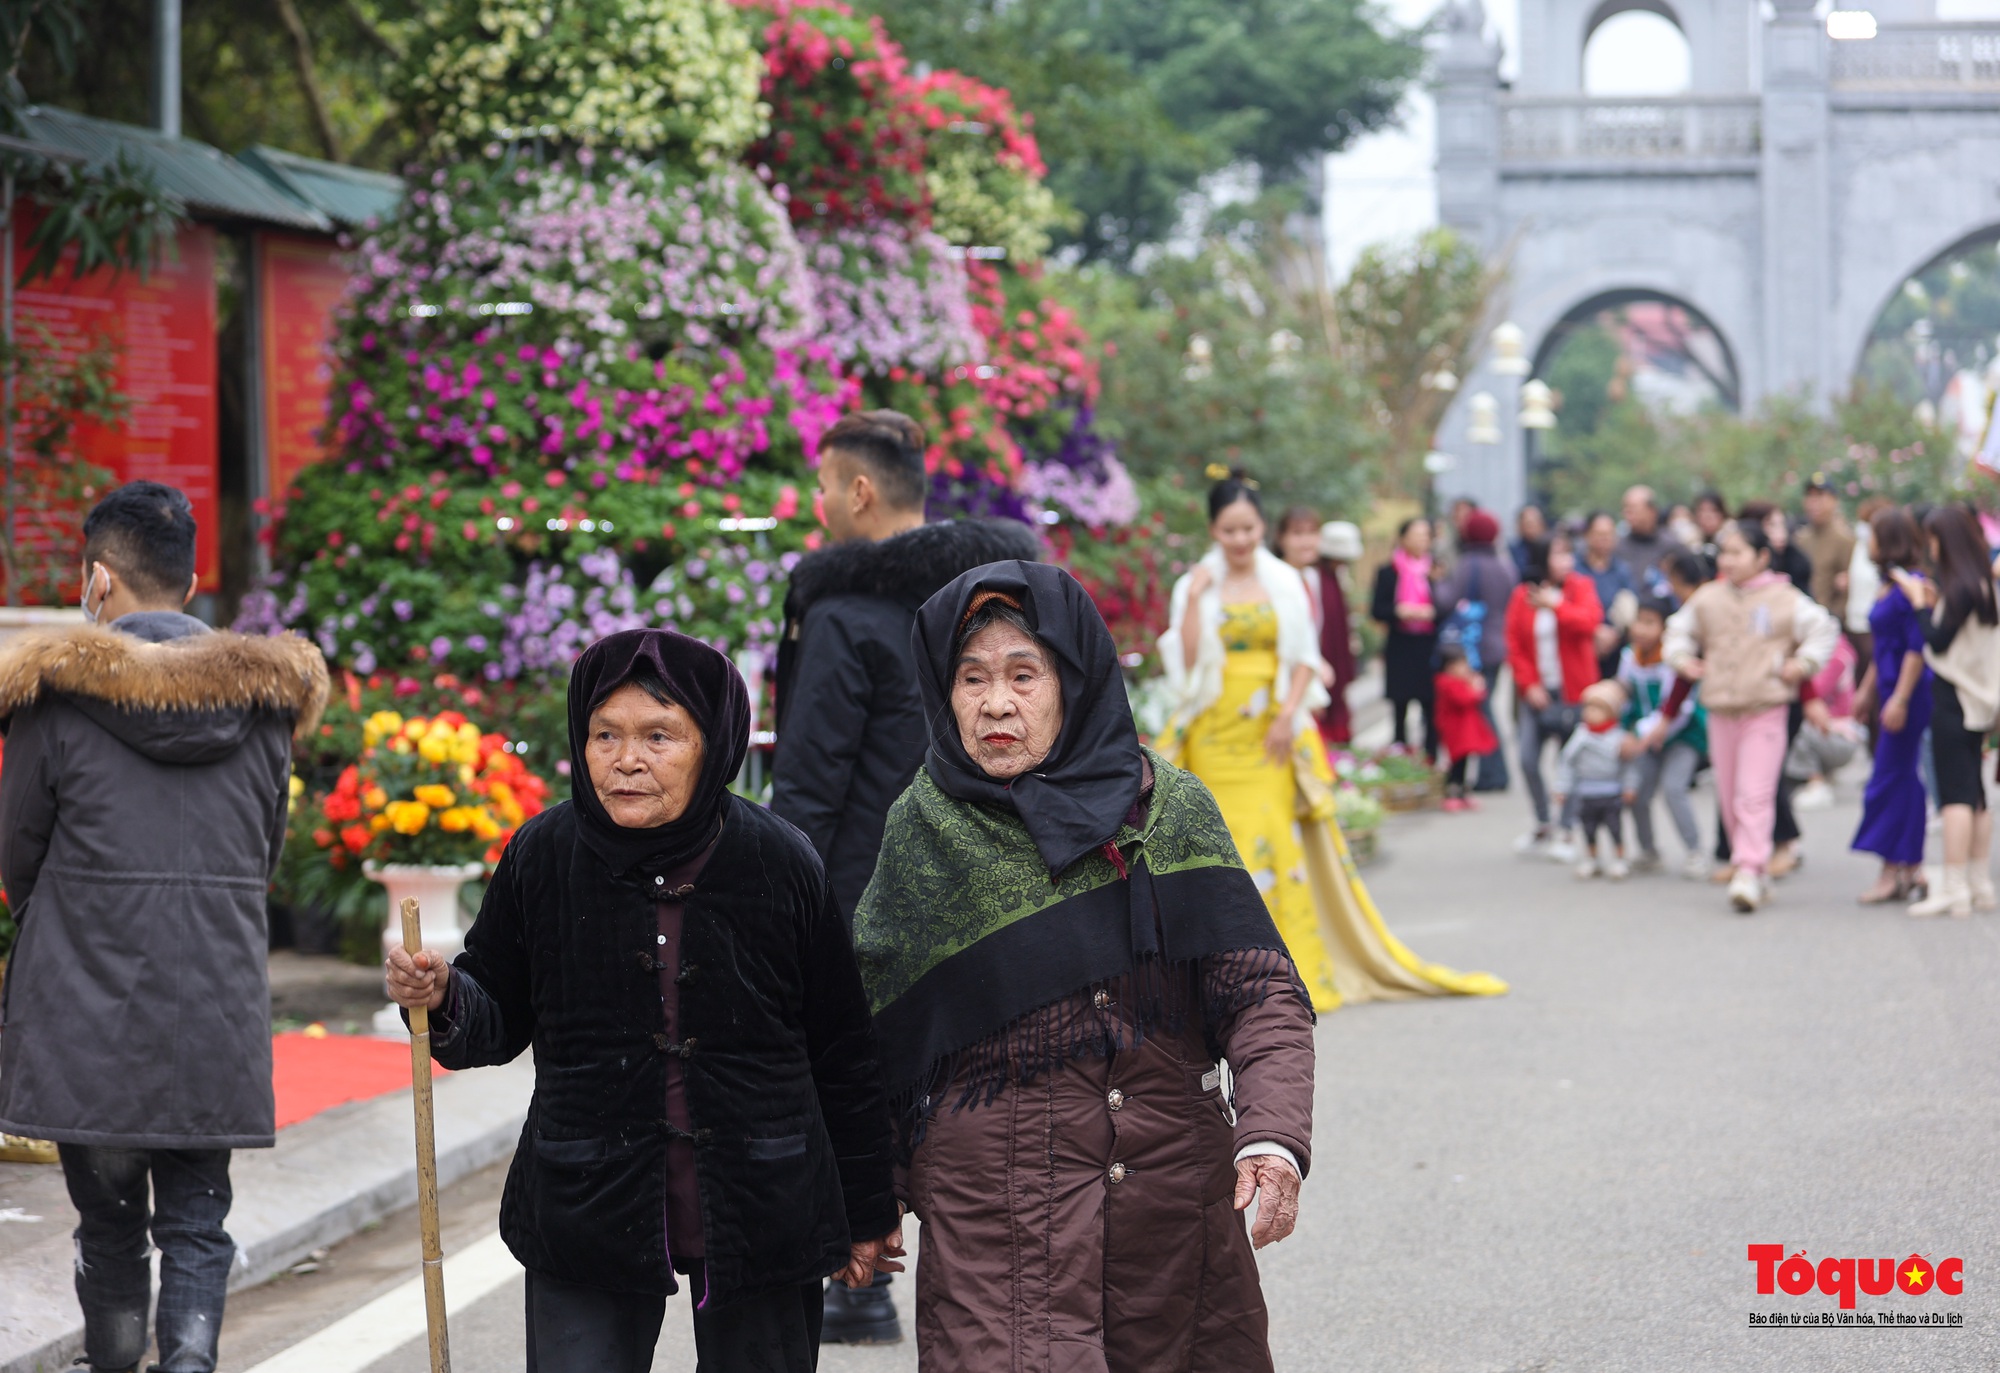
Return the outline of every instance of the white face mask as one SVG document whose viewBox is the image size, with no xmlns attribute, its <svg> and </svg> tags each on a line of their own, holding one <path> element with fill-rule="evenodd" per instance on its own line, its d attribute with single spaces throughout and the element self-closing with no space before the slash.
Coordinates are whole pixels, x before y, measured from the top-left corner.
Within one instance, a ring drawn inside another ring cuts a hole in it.
<svg viewBox="0 0 2000 1373">
<path fill-rule="evenodd" d="M 80 600 L 80 606 L 87 622 L 94 624 L 98 622 L 105 602 L 109 594 L 109 577 L 101 563 L 93 563 Z M 96 608 L 91 605 L 91 592 L 98 586 L 99 574 L 104 574 L 105 586 L 103 593 L 99 596 Z"/>
</svg>

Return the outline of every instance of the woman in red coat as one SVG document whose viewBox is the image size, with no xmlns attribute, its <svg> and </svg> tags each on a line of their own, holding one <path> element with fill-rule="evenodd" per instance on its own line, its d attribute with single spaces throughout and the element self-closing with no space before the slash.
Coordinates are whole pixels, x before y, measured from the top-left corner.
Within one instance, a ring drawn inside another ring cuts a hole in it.
<svg viewBox="0 0 2000 1373">
<path fill-rule="evenodd" d="M 1559 747 L 1575 726 L 1582 692 L 1599 678 L 1593 636 L 1604 615 L 1592 580 L 1576 570 L 1574 551 L 1566 539 L 1560 537 L 1532 546 L 1523 579 L 1510 600 L 1504 625 L 1517 702 L 1517 745 L 1535 815 L 1535 829 L 1516 846 L 1522 853 L 1566 862 L 1574 858 L 1573 823 L 1566 805 L 1559 837 L 1552 830 L 1548 793 L 1541 769 L 1542 747 L 1552 741 Z"/>
</svg>

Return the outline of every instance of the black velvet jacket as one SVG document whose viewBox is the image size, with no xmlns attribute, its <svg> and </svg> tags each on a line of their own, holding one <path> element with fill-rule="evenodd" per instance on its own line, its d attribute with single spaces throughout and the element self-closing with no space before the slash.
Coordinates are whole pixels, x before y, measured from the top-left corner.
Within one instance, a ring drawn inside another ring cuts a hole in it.
<svg viewBox="0 0 2000 1373">
<path fill-rule="evenodd" d="M 845 926 L 817 857 L 799 832 L 763 808 L 732 800 L 716 848 L 685 905 L 679 980 L 685 1040 L 667 1041 L 659 991 L 652 879 L 636 871 L 615 876 L 581 843 L 569 803 L 553 807 L 517 832 L 501 861 L 454 972 L 446 1016 L 433 1022 L 433 1053 L 453 1069 L 506 1062 L 533 1045 L 537 1088 L 501 1203 L 501 1234 L 526 1269 L 617 1292 L 671 1293 L 677 1289 L 665 1243 L 665 1058 L 684 1059 L 712 1301 L 824 1277 L 847 1262 L 851 1237 L 876 1238 L 895 1228 L 889 1122 L 861 983 Z"/>
</svg>

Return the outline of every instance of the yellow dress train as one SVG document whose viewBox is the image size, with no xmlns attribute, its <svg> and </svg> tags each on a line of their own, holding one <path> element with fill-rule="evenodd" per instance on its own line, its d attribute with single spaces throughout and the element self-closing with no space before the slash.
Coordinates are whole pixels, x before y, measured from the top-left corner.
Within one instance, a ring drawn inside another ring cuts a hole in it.
<svg viewBox="0 0 2000 1373">
<path fill-rule="evenodd" d="M 1259 887 L 1317 1011 L 1333 1010 L 1342 1004 L 1446 994 L 1494 995 L 1506 992 L 1507 984 L 1485 972 L 1462 973 L 1419 959 L 1389 932 L 1359 876 L 1334 817 L 1333 778 L 1317 734 L 1310 730 L 1295 740 L 1291 763 L 1279 765 L 1266 755 L 1263 742 L 1283 702 L 1274 685 L 1278 670 L 1276 613 L 1269 603 L 1225 606 L 1221 636 L 1225 650 L 1222 696 L 1188 725 L 1168 749 L 1213 793 L 1249 872 Z"/>
</svg>

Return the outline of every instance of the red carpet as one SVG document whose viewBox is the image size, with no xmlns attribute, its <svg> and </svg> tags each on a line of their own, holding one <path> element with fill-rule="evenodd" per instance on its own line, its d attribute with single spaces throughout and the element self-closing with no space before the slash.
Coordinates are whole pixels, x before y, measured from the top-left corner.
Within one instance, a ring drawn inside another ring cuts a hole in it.
<svg viewBox="0 0 2000 1373">
<path fill-rule="evenodd" d="M 273 1077 L 277 1128 L 283 1129 L 343 1103 L 371 1098 L 411 1086 L 411 1062 L 408 1044 L 360 1036 L 332 1035 L 315 1038 L 296 1032 L 279 1034 L 273 1037 Z M 434 1076 L 447 1071 L 433 1064 Z"/>
</svg>

